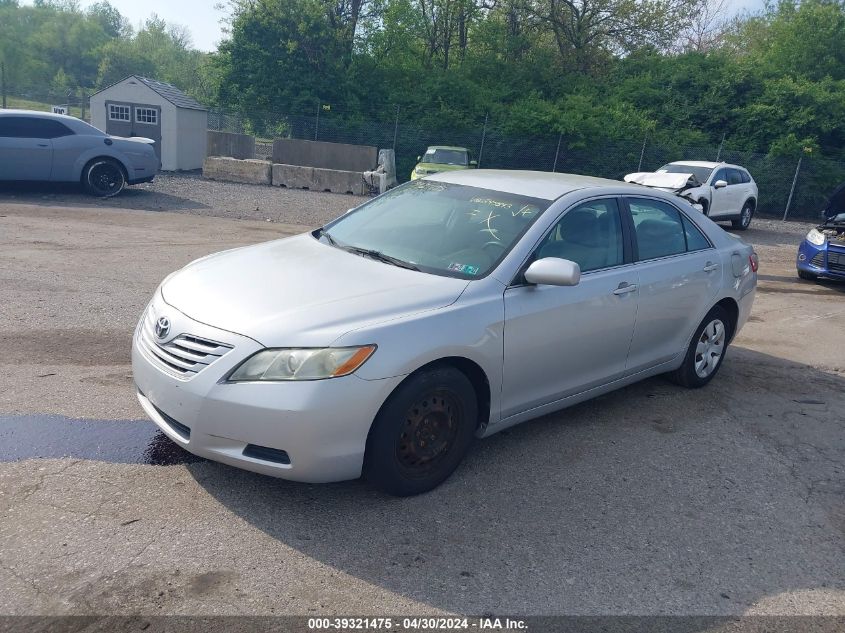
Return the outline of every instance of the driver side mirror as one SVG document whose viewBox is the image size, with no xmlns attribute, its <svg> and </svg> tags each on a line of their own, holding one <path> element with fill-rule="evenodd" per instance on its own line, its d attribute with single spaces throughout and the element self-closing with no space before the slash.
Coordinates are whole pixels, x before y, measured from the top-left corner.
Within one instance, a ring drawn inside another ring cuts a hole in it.
<svg viewBox="0 0 845 633">
<path fill-rule="evenodd" d="M 574 286 L 579 283 L 581 274 L 580 267 L 576 262 L 558 258 L 549 257 L 533 261 L 524 274 L 525 279 L 528 283 L 558 286 Z"/>
<path fill-rule="evenodd" d="M 716 180 L 713 185 L 715 189 L 718 189 L 726 187 L 728 183 L 724 180 Z"/>
</svg>

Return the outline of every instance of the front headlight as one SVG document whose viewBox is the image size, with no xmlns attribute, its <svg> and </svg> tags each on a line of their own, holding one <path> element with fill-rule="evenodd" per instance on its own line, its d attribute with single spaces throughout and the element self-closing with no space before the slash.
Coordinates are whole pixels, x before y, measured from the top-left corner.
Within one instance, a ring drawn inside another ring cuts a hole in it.
<svg viewBox="0 0 845 633">
<path fill-rule="evenodd" d="M 825 235 L 821 232 L 815 228 L 812 228 L 808 233 L 805 239 L 812 244 L 819 246 L 823 245 L 827 239 Z"/>
<path fill-rule="evenodd" d="M 365 363 L 376 349 L 375 344 L 361 347 L 325 348 L 267 349 L 256 353 L 236 368 L 228 378 L 228 382 L 263 381 L 316 380 L 345 376 L 352 373 Z"/>
</svg>

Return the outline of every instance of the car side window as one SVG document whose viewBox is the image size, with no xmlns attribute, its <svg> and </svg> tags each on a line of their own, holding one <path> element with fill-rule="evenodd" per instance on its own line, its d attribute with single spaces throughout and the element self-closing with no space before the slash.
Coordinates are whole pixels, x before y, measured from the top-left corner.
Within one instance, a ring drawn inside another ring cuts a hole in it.
<svg viewBox="0 0 845 633">
<path fill-rule="evenodd" d="M 728 184 L 730 185 L 743 184 L 743 179 L 742 175 L 739 170 L 735 169 L 728 169 Z"/>
<path fill-rule="evenodd" d="M 587 202 L 569 210 L 552 229 L 535 252 L 534 259 L 553 257 L 570 260 L 579 264 L 582 272 L 586 272 L 621 265 L 624 261 L 623 238 L 620 213 L 618 203 L 615 197 Z"/>
<path fill-rule="evenodd" d="M 688 252 L 706 249 L 711 247 L 710 243 L 700 230 L 685 215 L 681 214 L 685 234 L 687 250 Z"/>
<path fill-rule="evenodd" d="M 669 204 L 657 200 L 630 198 L 628 202 L 634 224 L 640 261 L 680 254 L 686 252 L 686 238 L 680 212 Z"/>
<path fill-rule="evenodd" d="M 51 139 L 74 134 L 75 133 L 59 121 L 48 119 L 41 119 L 33 117 L 0 117 L 0 137 L 28 138 L 43 139 Z"/>
</svg>

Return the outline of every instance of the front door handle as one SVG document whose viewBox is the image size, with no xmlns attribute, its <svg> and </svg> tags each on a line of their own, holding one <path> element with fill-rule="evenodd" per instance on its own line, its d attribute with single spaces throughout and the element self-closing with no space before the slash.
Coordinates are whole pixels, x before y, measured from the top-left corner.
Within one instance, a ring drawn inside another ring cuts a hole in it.
<svg viewBox="0 0 845 633">
<path fill-rule="evenodd" d="M 627 282 L 622 282 L 613 292 L 614 295 L 623 295 L 637 290 L 638 286 L 635 284 L 630 284 Z"/>
<path fill-rule="evenodd" d="M 716 263 L 710 262 L 707 262 L 707 263 L 703 269 L 706 272 L 711 272 L 717 269 L 720 266 Z"/>
</svg>

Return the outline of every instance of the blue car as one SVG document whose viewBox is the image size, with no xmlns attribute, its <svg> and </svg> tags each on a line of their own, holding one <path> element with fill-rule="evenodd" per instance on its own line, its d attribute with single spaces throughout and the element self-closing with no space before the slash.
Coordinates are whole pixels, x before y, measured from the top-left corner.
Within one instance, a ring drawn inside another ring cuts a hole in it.
<svg viewBox="0 0 845 633">
<path fill-rule="evenodd" d="M 825 220 L 822 224 L 810 230 L 799 247 L 796 260 L 797 274 L 801 279 L 814 280 L 821 277 L 845 281 L 845 183 L 833 192 L 823 212 Z"/>
</svg>

